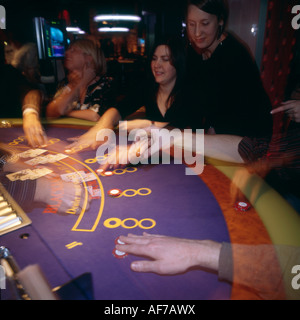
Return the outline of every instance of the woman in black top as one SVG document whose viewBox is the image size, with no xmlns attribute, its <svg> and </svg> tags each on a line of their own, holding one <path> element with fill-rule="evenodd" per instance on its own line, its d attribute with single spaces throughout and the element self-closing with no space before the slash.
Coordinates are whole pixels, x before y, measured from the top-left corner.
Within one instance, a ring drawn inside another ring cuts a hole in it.
<svg viewBox="0 0 300 320">
<path fill-rule="evenodd" d="M 182 40 L 178 38 L 171 38 L 158 41 L 155 45 L 151 56 L 150 69 L 151 73 L 145 83 L 143 83 L 124 99 L 117 108 L 122 118 L 123 119 L 137 110 L 144 105 L 146 112 L 146 120 L 131 121 L 128 125 L 130 129 L 150 126 L 152 122 L 159 122 L 155 124 L 161 127 L 170 124 L 183 127 L 183 123 L 179 122 L 181 109 L 182 107 L 184 94 L 185 64 L 185 52 Z"/>
<path fill-rule="evenodd" d="M 260 136 L 272 133 L 271 103 L 264 89 L 257 66 L 246 48 L 236 39 L 225 31 L 228 13 L 224 0 L 189 0 L 186 16 L 187 34 L 189 42 L 188 55 L 188 74 L 195 104 L 190 104 L 192 108 L 191 112 L 194 116 L 188 115 L 193 127 L 204 128 L 210 132 L 222 134 L 232 134 L 242 136 Z"/>
<path fill-rule="evenodd" d="M 154 47 L 153 55 L 151 57 L 151 73 L 149 81 L 143 82 L 140 86 L 136 86 L 118 106 L 108 109 L 103 115 L 95 126 L 79 138 L 79 140 L 68 146 L 68 149 L 80 145 L 91 146 L 89 147 L 96 148 L 98 144 L 96 140 L 97 133 L 103 129 L 113 129 L 118 125 L 120 121 L 133 113 L 143 106 L 146 108 L 146 119 L 130 121 L 127 122 L 127 129 L 141 128 L 150 126 L 154 122 L 156 126 L 163 127 L 169 124 L 177 127 L 184 128 L 185 124 L 182 107 L 183 107 L 182 101 L 185 96 L 184 92 L 185 68 L 185 50 L 181 38 L 170 38 L 159 42 Z"/>
</svg>

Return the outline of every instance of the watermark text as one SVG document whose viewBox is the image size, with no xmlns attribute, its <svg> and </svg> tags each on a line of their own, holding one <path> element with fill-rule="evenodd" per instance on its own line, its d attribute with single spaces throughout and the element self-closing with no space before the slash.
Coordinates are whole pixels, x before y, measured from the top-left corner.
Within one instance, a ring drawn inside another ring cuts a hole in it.
<svg viewBox="0 0 300 320">
<path fill-rule="evenodd" d="M 188 166 L 185 170 L 185 175 L 199 175 L 203 172 L 204 164 L 204 129 L 197 129 L 195 133 L 190 129 L 179 130 L 175 128 L 171 130 L 164 128 L 151 127 L 143 129 L 134 129 L 127 133 L 127 121 L 120 121 L 119 126 L 119 132 L 118 137 L 112 129 L 101 129 L 97 134 L 96 140 L 102 144 L 97 148 L 96 159 L 105 159 L 105 163 L 113 165 L 118 164 L 123 165 L 130 164 L 135 165 L 139 163 L 144 164 L 170 164 L 172 158 L 175 164 L 185 164 Z M 110 156 L 105 157 L 106 153 Z M 100 161 L 97 162 L 104 164 Z"/>
<path fill-rule="evenodd" d="M 295 15 L 292 20 L 291 22 L 293 29 L 298 30 L 300 27 L 300 5 L 297 5 L 293 6 L 292 10 L 292 14 L 296 14 Z"/>
<path fill-rule="evenodd" d="M 2 289 L 6 289 L 6 284 L 5 275 L 5 271 L 4 267 L 0 265 L 0 290 Z"/>
<path fill-rule="evenodd" d="M 6 29 L 6 11 L 4 6 L 0 5 L 0 29 Z"/>
<path fill-rule="evenodd" d="M 299 290 L 300 288 L 300 265 L 296 265 L 292 268 L 291 272 L 292 274 L 296 274 L 292 279 L 292 280 L 291 284 L 293 289 L 295 290 Z"/>
</svg>

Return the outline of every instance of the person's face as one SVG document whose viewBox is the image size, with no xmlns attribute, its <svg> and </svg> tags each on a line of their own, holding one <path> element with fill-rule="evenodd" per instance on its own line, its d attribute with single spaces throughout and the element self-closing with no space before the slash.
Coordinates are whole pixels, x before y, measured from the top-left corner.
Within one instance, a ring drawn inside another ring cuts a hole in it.
<svg viewBox="0 0 300 320">
<path fill-rule="evenodd" d="M 201 51 L 209 49 L 213 47 L 217 43 L 218 39 L 217 40 L 218 34 L 219 26 L 223 25 L 223 21 L 218 21 L 217 16 L 205 12 L 193 5 L 188 6 L 187 21 L 187 29 L 188 37 L 195 49 L 199 49 Z"/>
<path fill-rule="evenodd" d="M 86 55 L 79 47 L 75 46 L 70 46 L 70 47 L 66 52 L 65 59 L 64 64 L 65 62 L 65 66 L 69 71 L 82 70 L 86 62 Z"/>
<path fill-rule="evenodd" d="M 175 67 L 171 64 L 171 60 L 170 53 L 168 46 L 164 45 L 159 45 L 156 49 L 153 55 L 151 63 L 151 67 L 155 80 L 158 84 L 168 84 L 176 80 L 176 71 Z"/>
</svg>

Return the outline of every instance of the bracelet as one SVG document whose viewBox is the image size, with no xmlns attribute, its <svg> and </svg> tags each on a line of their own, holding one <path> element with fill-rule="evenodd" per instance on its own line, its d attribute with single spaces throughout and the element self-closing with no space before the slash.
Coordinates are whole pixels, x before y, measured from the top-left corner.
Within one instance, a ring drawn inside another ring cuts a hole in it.
<svg viewBox="0 0 300 320">
<path fill-rule="evenodd" d="M 28 104 L 24 104 L 22 107 L 22 110 L 24 110 L 28 108 L 32 108 L 36 110 L 39 108 L 35 105 L 37 104 L 30 103 L 26 103 Z"/>
<path fill-rule="evenodd" d="M 28 113 L 36 113 L 34 114 L 39 115 L 38 111 L 34 108 L 28 107 L 29 108 L 25 108 L 23 112 L 23 116 Z"/>
</svg>

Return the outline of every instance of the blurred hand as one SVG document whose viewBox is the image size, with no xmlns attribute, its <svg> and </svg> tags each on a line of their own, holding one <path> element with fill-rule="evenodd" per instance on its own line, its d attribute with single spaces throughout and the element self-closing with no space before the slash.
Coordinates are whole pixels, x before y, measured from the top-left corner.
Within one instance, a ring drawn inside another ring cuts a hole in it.
<svg viewBox="0 0 300 320">
<path fill-rule="evenodd" d="M 300 122 L 300 100 L 288 100 L 290 101 L 283 102 L 280 107 L 277 108 L 272 110 L 271 113 L 271 114 L 275 114 L 280 112 L 284 112 L 288 114 L 291 119 L 292 120 L 298 123 Z"/>
<path fill-rule="evenodd" d="M 70 153 L 70 154 L 80 152 L 86 149 L 92 148 L 91 149 L 95 150 L 100 144 L 96 139 L 97 131 L 96 131 L 92 128 L 84 134 L 83 135 L 68 139 L 69 141 L 71 140 L 75 141 L 65 147 L 65 152 Z"/>
<path fill-rule="evenodd" d="M 88 210 L 89 206 L 89 197 L 85 195 L 85 191 L 81 184 L 72 183 L 63 181 L 58 178 L 40 177 L 42 178 L 37 179 L 36 192 L 34 200 L 38 202 L 42 202 L 50 205 L 54 203 L 50 199 L 54 197 L 51 194 L 51 186 L 55 186 L 55 190 L 61 190 L 61 195 L 60 199 L 61 201 L 59 205 L 58 212 L 62 213 L 66 213 L 68 209 L 76 210 L 76 214 L 80 213 L 82 209 Z"/>
<path fill-rule="evenodd" d="M 144 150 L 149 147 L 146 141 L 141 142 L 139 141 L 129 145 L 120 145 L 115 147 L 114 149 L 105 159 L 101 161 L 99 169 L 106 171 L 108 169 L 113 170 L 118 168 L 122 168 L 130 164 L 136 165 L 143 159 L 141 156 Z M 105 147 L 105 144 L 102 146 Z"/>
<path fill-rule="evenodd" d="M 75 87 L 84 87 L 86 88 L 91 81 L 96 77 L 96 73 L 95 70 L 86 64 L 85 64 L 82 70 L 81 71 L 77 70 L 75 70 L 69 73 L 68 77 L 69 85 L 74 88 Z"/>
<path fill-rule="evenodd" d="M 30 112 L 23 115 L 23 129 L 26 136 L 28 140 L 29 145 L 35 148 L 40 146 L 47 145 L 47 137 L 40 122 L 39 116 L 35 113 L 34 112 Z"/>
<path fill-rule="evenodd" d="M 81 79 L 81 83 L 82 85 L 87 87 L 92 80 L 96 77 L 96 73 L 94 69 L 90 65 L 86 64 L 85 64 L 82 71 Z"/>
<path fill-rule="evenodd" d="M 82 78 L 82 73 L 76 70 L 73 71 L 68 74 L 68 78 L 69 86 L 73 88 L 78 86 L 79 85 Z"/>
</svg>

